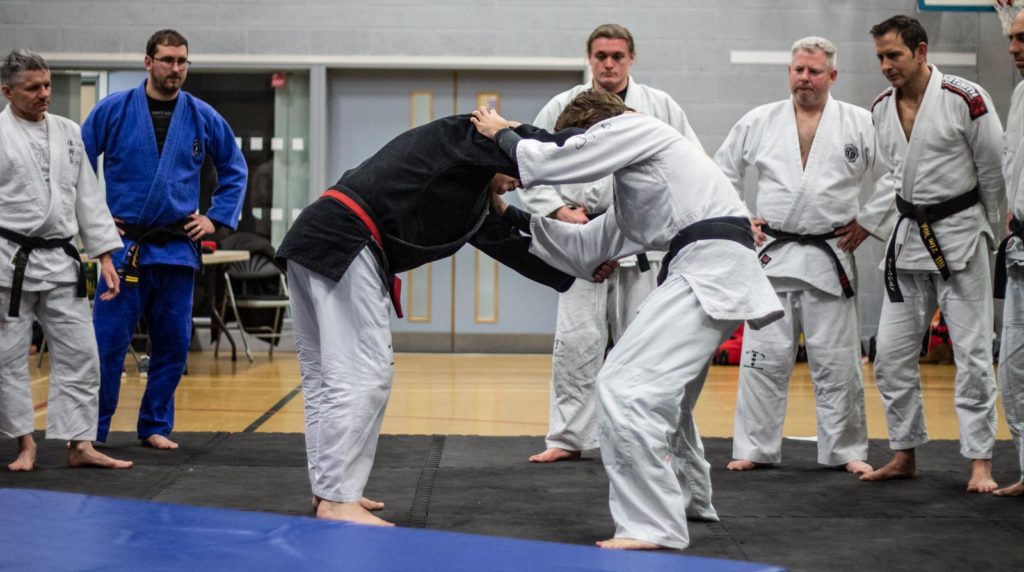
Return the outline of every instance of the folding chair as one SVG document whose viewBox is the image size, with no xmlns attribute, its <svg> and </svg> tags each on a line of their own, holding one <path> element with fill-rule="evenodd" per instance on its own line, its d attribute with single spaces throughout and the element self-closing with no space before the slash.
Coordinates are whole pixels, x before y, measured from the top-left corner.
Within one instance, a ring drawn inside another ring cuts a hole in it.
<svg viewBox="0 0 1024 572">
<path fill-rule="evenodd" d="M 284 272 L 268 257 L 254 252 L 249 260 L 230 264 L 225 272 L 226 294 L 221 313 L 227 323 L 231 321 L 224 306 L 230 306 L 234 321 L 239 331 L 247 358 L 252 363 L 253 357 L 248 342 L 247 336 L 251 336 L 268 342 L 270 357 L 282 334 L 283 318 L 289 303 L 288 287 Z M 260 310 L 273 311 L 272 319 L 258 323 L 260 316 L 253 314 Z M 219 347 L 219 338 L 215 344 L 215 358 Z M 243 322 L 243 315 L 250 324 Z"/>
</svg>

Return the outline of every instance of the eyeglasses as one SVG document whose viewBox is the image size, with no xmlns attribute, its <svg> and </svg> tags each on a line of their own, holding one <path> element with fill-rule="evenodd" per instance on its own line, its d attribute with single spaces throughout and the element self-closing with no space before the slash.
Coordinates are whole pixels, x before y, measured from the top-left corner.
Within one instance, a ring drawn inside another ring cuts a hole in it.
<svg viewBox="0 0 1024 572">
<path fill-rule="evenodd" d="M 182 69 L 186 69 L 192 64 L 189 60 L 185 58 L 176 58 L 168 56 L 167 57 L 157 58 L 153 58 L 154 61 L 159 62 L 164 65 L 170 68 L 176 65 Z"/>
</svg>

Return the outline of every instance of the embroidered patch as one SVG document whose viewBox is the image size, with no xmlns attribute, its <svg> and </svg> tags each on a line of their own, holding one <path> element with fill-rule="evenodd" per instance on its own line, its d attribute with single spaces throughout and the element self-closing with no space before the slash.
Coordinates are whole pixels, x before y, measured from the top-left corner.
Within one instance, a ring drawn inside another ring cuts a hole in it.
<svg viewBox="0 0 1024 572">
<path fill-rule="evenodd" d="M 858 148 L 853 143 L 847 143 L 844 148 L 844 155 L 847 161 L 851 163 L 855 163 L 859 155 Z"/>
<path fill-rule="evenodd" d="M 193 158 L 198 160 L 202 154 L 202 146 L 200 140 L 198 139 L 194 139 L 192 148 Z"/>
<path fill-rule="evenodd" d="M 971 119 L 974 120 L 986 114 L 988 110 L 983 96 L 980 90 L 973 84 L 959 77 L 946 75 L 942 81 L 942 88 L 959 96 L 967 103 Z"/>
<path fill-rule="evenodd" d="M 772 260 L 770 256 L 766 253 L 761 256 L 760 259 L 761 266 L 764 267 Z"/>
</svg>

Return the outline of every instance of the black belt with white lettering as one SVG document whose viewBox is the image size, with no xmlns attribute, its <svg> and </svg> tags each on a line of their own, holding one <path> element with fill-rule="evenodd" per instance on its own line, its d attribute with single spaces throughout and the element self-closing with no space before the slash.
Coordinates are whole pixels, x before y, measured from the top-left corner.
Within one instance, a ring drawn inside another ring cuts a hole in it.
<svg viewBox="0 0 1024 572">
<path fill-rule="evenodd" d="M 719 217 L 699 221 L 681 230 L 671 241 L 669 250 L 663 260 L 657 279 L 657 284 L 661 285 L 667 277 L 669 266 L 675 255 L 688 245 L 701 240 L 729 240 L 739 243 L 751 250 L 755 250 L 755 245 L 749 219 L 741 217 Z"/>
<path fill-rule="evenodd" d="M 13 318 L 20 317 L 20 301 L 26 269 L 31 252 L 36 249 L 47 249 L 62 248 L 66 254 L 74 260 L 79 265 L 76 296 L 81 297 L 86 297 L 86 288 L 84 271 L 79 252 L 71 243 L 72 237 L 65 238 L 49 239 L 28 236 L 0 227 L 0 236 L 18 245 L 13 261 L 14 267 L 8 316 Z"/>
<path fill-rule="evenodd" d="M 190 218 L 184 218 L 170 224 L 153 227 L 148 227 L 126 223 L 117 224 L 124 232 L 124 238 L 134 242 L 125 255 L 126 264 L 122 271 L 122 283 L 127 288 L 138 287 L 140 269 L 139 262 L 142 246 L 146 244 L 164 245 L 173 240 L 188 239 L 195 249 L 196 243 L 190 239 L 184 225 L 189 222 Z"/>
<path fill-rule="evenodd" d="M 794 242 L 804 245 L 815 246 L 829 255 L 834 265 L 845 298 L 852 298 L 855 294 L 847 274 L 839 258 L 827 240 L 836 238 L 835 232 L 816 234 L 800 234 L 787 232 L 773 229 L 766 224 L 761 227 L 764 233 L 776 239 L 757 252 L 759 260 L 767 251 L 778 245 L 790 242 Z"/>
<path fill-rule="evenodd" d="M 978 203 L 980 199 L 979 190 L 976 186 L 971 191 L 934 205 L 915 205 L 896 195 L 896 204 L 900 215 L 887 248 L 885 263 L 885 286 L 890 302 L 896 303 L 904 301 L 898 283 L 896 265 L 896 235 L 901 223 L 908 218 L 913 218 L 917 224 L 921 238 L 942 278 L 948 280 L 950 273 L 948 266 L 933 230 L 931 224 L 960 212 Z"/>
<path fill-rule="evenodd" d="M 1011 218 L 1009 222 L 1010 233 L 1000 244 L 997 252 L 994 283 L 994 297 L 1000 299 L 1005 298 L 1005 293 L 1007 281 L 1006 260 L 1006 251 L 1010 240 L 1015 237 L 1021 238 L 1024 241 L 1024 223 L 1015 218 Z"/>
<path fill-rule="evenodd" d="M 642 252 L 635 255 L 637 262 L 637 266 L 641 272 L 648 272 L 651 268 L 650 263 L 646 253 Z M 587 213 L 588 219 L 591 221 L 605 214 L 604 211 L 600 213 Z"/>
</svg>

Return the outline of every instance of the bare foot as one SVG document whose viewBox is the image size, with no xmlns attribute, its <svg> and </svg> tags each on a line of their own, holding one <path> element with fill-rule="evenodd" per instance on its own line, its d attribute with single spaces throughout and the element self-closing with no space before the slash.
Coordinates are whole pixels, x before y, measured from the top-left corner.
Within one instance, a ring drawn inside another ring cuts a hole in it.
<svg viewBox="0 0 1024 572">
<path fill-rule="evenodd" d="M 994 491 L 992 495 L 1003 497 L 1013 497 L 1024 496 L 1024 482 L 1018 482 L 1014 484 Z"/>
<path fill-rule="evenodd" d="M 870 473 L 873 471 L 873 467 L 864 461 L 854 460 L 846 463 L 845 468 L 847 472 L 860 475 L 865 475 Z"/>
<path fill-rule="evenodd" d="M 916 467 L 916 461 L 915 454 L 913 449 L 896 451 L 893 458 L 889 463 L 882 467 L 860 476 L 860 480 L 865 481 L 878 481 L 911 478 L 917 477 L 919 473 Z"/>
<path fill-rule="evenodd" d="M 581 451 L 572 451 L 556 447 L 547 448 L 544 452 L 530 456 L 528 460 L 535 463 L 547 463 L 556 462 L 564 460 L 576 460 L 581 458 Z"/>
<path fill-rule="evenodd" d="M 375 511 L 382 510 L 386 505 L 382 502 L 372 500 L 362 496 L 358 502 L 360 506 L 369 511 Z M 311 502 L 314 512 L 317 510 L 322 500 L 320 497 L 314 495 Z"/>
<path fill-rule="evenodd" d="M 991 475 L 991 461 L 988 459 L 974 459 L 972 462 L 972 475 L 967 487 L 967 492 L 979 492 L 986 493 L 993 492 L 999 487 L 993 479 Z"/>
<path fill-rule="evenodd" d="M 28 471 L 33 471 L 36 459 L 37 446 L 31 434 L 29 434 L 18 437 L 19 453 L 16 459 L 7 466 L 8 470 L 15 472 Z"/>
<path fill-rule="evenodd" d="M 617 550 L 658 550 L 666 548 L 650 542 L 628 538 L 613 538 L 611 539 L 596 542 L 596 545 L 601 548 Z"/>
<path fill-rule="evenodd" d="M 338 503 L 326 500 L 321 500 L 317 509 L 316 514 L 318 519 L 345 521 L 361 524 L 378 526 L 391 527 L 395 526 L 394 524 L 379 518 L 371 514 L 357 502 Z"/>
<path fill-rule="evenodd" d="M 166 437 L 158 434 L 154 434 L 145 438 L 142 442 L 143 446 L 161 450 L 170 450 L 177 449 L 180 447 L 177 443 L 170 440 Z"/>
<path fill-rule="evenodd" d="M 84 467 L 91 467 L 117 469 L 126 469 L 133 466 L 133 462 L 114 459 L 95 450 L 91 442 L 87 441 L 73 441 L 72 446 L 68 452 L 68 465 L 73 468 Z"/>
<path fill-rule="evenodd" d="M 727 469 L 731 471 L 744 471 L 751 470 L 771 465 L 770 464 L 758 463 L 748 460 L 742 459 L 736 459 L 727 464 Z"/>
</svg>

